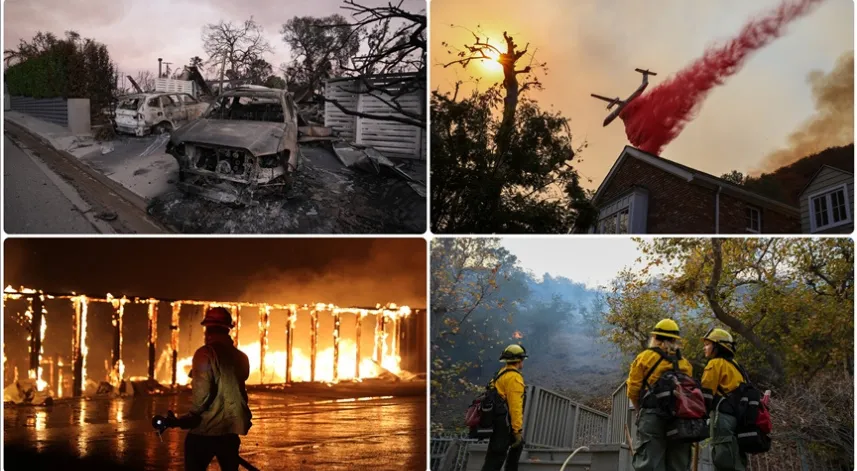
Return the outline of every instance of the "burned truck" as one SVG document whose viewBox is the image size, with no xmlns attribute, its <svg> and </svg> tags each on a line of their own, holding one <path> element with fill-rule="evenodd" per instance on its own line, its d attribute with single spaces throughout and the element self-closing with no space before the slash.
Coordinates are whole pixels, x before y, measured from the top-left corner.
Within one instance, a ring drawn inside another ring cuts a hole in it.
<svg viewBox="0 0 857 471">
<path fill-rule="evenodd" d="M 179 189 L 187 193 L 195 194 L 217 202 L 246 205 L 256 204 L 263 197 L 287 193 L 292 176 L 298 170 L 300 157 L 297 140 L 298 132 L 297 111 L 290 95 L 287 91 L 258 86 L 244 86 L 225 92 L 217 98 L 201 118 L 173 132 L 167 145 L 167 152 L 177 159 L 179 166 Z"/>
</svg>

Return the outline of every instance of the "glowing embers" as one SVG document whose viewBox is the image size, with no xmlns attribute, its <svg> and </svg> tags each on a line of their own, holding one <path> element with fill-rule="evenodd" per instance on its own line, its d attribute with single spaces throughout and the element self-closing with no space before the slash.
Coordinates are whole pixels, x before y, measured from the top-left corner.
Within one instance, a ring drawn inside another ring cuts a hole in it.
<svg viewBox="0 0 857 471">
<path fill-rule="evenodd" d="M 129 300 L 124 296 L 118 299 L 113 297 L 109 292 L 106 298 L 108 303 L 112 305 L 114 309 L 113 317 L 111 322 L 114 330 L 113 341 L 113 347 L 111 355 L 112 366 L 109 379 L 111 384 L 115 387 L 119 387 L 120 384 L 125 375 L 125 367 L 122 359 L 123 341 L 123 322 L 125 305 Z"/>
<path fill-rule="evenodd" d="M 88 351 L 86 339 L 88 304 L 88 298 L 84 295 L 72 297 L 74 308 L 74 332 L 72 340 L 72 357 L 73 379 L 73 395 L 78 396 L 82 395 L 83 387 L 86 383 L 86 362 Z"/>
<path fill-rule="evenodd" d="M 25 326 L 28 330 L 28 348 L 29 358 L 28 379 L 34 380 L 37 391 L 44 391 L 48 385 L 44 380 L 42 362 L 44 351 L 44 340 L 47 327 L 46 308 L 44 302 L 49 297 L 34 289 L 21 287 L 17 291 L 9 285 L 4 290 L 3 297 L 4 305 L 7 300 L 15 300 L 26 298 L 27 302 L 27 309 L 24 314 Z"/>
</svg>

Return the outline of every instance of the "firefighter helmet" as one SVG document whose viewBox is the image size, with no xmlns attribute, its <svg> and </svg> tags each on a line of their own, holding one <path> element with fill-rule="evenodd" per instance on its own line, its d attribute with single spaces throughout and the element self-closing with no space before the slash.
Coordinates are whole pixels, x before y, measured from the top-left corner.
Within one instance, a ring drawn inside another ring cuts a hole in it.
<svg viewBox="0 0 857 471">
<path fill-rule="evenodd" d="M 657 323 L 651 334 L 660 336 L 673 338 L 677 339 L 681 339 L 680 334 L 679 326 L 674 320 L 670 319 L 663 319 Z"/>
<path fill-rule="evenodd" d="M 523 359 L 528 357 L 528 356 L 524 347 L 520 345 L 516 344 L 512 344 L 505 348 L 500 357 L 500 361 L 507 363 L 512 363 L 523 360 Z"/>
<path fill-rule="evenodd" d="M 723 329 L 717 328 L 711 328 L 703 338 L 703 340 L 707 340 L 722 346 L 734 354 L 735 352 L 735 344 L 733 336 L 730 333 Z"/>
<path fill-rule="evenodd" d="M 225 307 L 214 307 L 207 310 L 201 325 L 206 326 L 219 326 L 228 328 L 232 328 L 234 326 L 231 314 Z"/>
</svg>

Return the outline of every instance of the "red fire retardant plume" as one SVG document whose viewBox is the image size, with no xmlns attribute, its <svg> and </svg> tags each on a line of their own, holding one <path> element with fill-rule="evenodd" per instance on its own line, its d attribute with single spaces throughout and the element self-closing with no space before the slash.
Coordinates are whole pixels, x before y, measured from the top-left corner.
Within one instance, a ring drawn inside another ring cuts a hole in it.
<svg viewBox="0 0 857 471">
<path fill-rule="evenodd" d="M 785 26 L 790 22 L 808 13 L 824 0 L 785 0 L 779 7 L 760 18 L 754 18 L 745 25 L 737 37 L 722 45 L 710 46 L 702 57 L 689 65 L 669 79 L 627 105 L 620 115 L 625 124 L 626 134 L 632 145 L 650 153 L 659 154 L 666 145 L 679 135 L 688 122 L 695 118 L 703 101 L 711 89 L 724 83 L 725 79 L 739 71 L 750 54 L 783 34 Z"/>
</svg>

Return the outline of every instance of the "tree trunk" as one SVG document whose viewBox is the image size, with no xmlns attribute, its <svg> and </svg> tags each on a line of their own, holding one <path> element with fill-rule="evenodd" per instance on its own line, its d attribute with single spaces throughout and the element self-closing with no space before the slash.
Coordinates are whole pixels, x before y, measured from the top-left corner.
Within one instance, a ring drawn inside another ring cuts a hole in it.
<svg viewBox="0 0 857 471">
<path fill-rule="evenodd" d="M 222 60 L 222 63 L 220 75 L 219 88 L 218 94 L 222 94 L 223 92 L 223 88 L 225 69 L 226 59 L 225 55 Z"/>
<path fill-rule="evenodd" d="M 739 319 L 725 312 L 718 299 L 718 289 L 722 272 L 722 247 L 723 239 L 711 239 L 714 261 L 710 282 L 704 293 L 717 319 L 739 334 L 764 353 L 767 360 L 775 375 L 774 384 L 782 384 L 785 378 L 784 362 L 782 356 L 764 343 L 761 338 L 756 335 L 753 330 Z"/>
<path fill-rule="evenodd" d="M 486 211 L 480 211 L 484 216 L 484 223 L 473 229 L 488 228 L 493 232 L 497 231 L 496 222 L 496 215 L 500 208 L 503 187 L 507 170 L 507 154 L 511 145 L 511 139 L 515 125 L 515 116 L 517 105 L 519 101 L 519 85 L 515 68 L 518 55 L 511 37 L 505 36 L 507 44 L 507 52 L 501 55 L 499 62 L 503 65 L 504 76 L 503 87 L 506 92 L 504 102 L 503 117 L 495 139 L 496 148 L 493 167 L 490 171 L 490 179 L 486 188 L 485 202 L 488 206 Z"/>
</svg>

